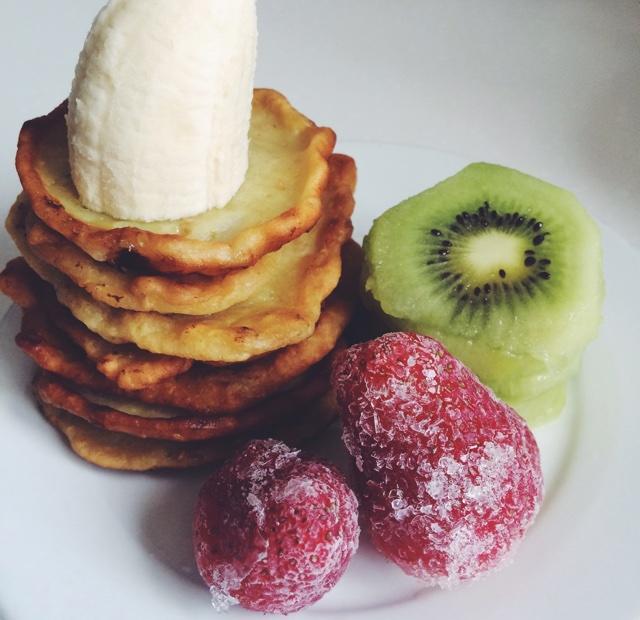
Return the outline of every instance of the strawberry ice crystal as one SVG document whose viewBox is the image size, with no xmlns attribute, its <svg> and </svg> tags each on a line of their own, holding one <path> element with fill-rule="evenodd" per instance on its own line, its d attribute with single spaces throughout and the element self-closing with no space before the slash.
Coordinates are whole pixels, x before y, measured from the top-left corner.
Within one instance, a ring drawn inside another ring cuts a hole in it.
<svg viewBox="0 0 640 620">
<path fill-rule="evenodd" d="M 194 523 L 194 546 L 196 562 L 202 577 L 210 588 L 215 609 L 222 612 L 235 603 L 256 611 L 285 614 L 297 611 L 317 601 L 338 582 L 358 546 L 359 531 L 356 498 L 340 473 L 329 465 L 304 458 L 281 442 L 270 440 L 256 440 L 213 474 L 200 491 Z"/>
<path fill-rule="evenodd" d="M 537 515 L 543 494 L 543 482 L 537 443 L 522 417 L 501 401 L 437 341 L 417 334 L 394 333 L 344 351 L 335 361 L 332 378 L 344 425 L 343 439 L 355 462 L 361 492 L 363 520 L 377 549 L 407 572 L 434 586 L 451 587 L 462 581 L 477 578 L 505 564 Z"/>
</svg>

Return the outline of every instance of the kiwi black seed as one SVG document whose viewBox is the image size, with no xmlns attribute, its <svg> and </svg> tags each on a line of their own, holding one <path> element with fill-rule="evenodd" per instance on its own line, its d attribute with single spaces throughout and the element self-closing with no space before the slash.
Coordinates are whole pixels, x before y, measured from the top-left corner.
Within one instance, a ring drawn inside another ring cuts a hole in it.
<svg viewBox="0 0 640 620">
<path fill-rule="evenodd" d="M 522 298 L 544 295 L 547 284 L 552 277 L 551 260 L 545 257 L 544 248 L 549 241 L 552 233 L 544 231 L 544 222 L 534 218 L 526 217 L 517 212 L 508 212 L 492 206 L 491 202 L 485 201 L 474 211 L 464 210 L 452 217 L 450 221 L 441 227 L 429 229 L 425 235 L 425 262 L 449 297 L 453 299 L 455 304 L 454 315 L 461 313 L 468 307 L 473 311 L 475 305 L 489 307 L 509 302 L 511 296 Z M 521 268 L 514 271 L 513 266 L 499 264 L 492 273 L 477 274 L 469 271 L 462 263 L 461 257 L 469 251 L 469 241 L 481 235 L 485 235 L 491 231 L 517 237 L 523 240 L 521 255 Z"/>
</svg>

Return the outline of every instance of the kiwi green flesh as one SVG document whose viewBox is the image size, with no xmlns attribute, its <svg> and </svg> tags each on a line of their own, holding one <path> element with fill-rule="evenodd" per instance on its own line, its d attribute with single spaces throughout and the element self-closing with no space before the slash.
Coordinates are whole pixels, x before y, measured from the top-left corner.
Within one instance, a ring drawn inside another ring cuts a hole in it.
<svg viewBox="0 0 640 620">
<path fill-rule="evenodd" d="M 561 383 L 555 387 L 531 399 L 518 401 L 511 401 L 509 404 L 526 420 L 529 425 L 534 427 L 543 425 L 559 417 L 565 408 L 567 396 L 567 383 Z"/>
<path fill-rule="evenodd" d="M 552 360 L 544 360 L 528 355 L 516 355 L 507 351 L 489 348 L 483 344 L 448 334 L 430 330 L 424 334 L 442 342 L 449 352 L 461 361 L 476 374 L 481 382 L 489 387 L 502 399 L 509 402 L 527 401 L 565 382 L 578 373 L 581 357 L 581 350 L 569 355 L 558 356 Z M 418 331 L 401 321 L 391 319 L 381 313 L 379 306 L 370 295 L 365 295 L 364 303 L 373 317 L 379 334 L 388 331 Z"/>
<path fill-rule="evenodd" d="M 568 357 L 563 356 L 557 357 L 551 362 L 527 355 L 517 355 L 497 349 L 491 349 L 466 340 L 441 334 L 429 334 L 444 344 L 446 348 L 476 374 L 482 383 L 492 388 L 499 397 L 509 401 L 518 401 L 527 400 L 551 389 L 559 384 L 567 381 L 577 373 L 580 365 L 581 356 L 579 351 Z"/>
<path fill-rule="evenodd" d="M 559 354 L 552 358 L 548 356 L 542 358 L 524 354 L 515 354 L 510 351 L 487 347 L 484 343 L 429 329 L 419 329 L 400 321 L 391 322 L 387 319 L 388 329 L 403 331 L 414 331 L 432 337 L 440 342 L 457 358 L 476 374 L 482 383 L 492 388 L 498 396 L 507 400 L 529 398 L 551 388 L 559 382 L 568 380 L 578 372 L 583 349 Z"/>
<path fill-rule="evenodd" d="M 364 244 L 367 274 L 365 288 L 378 303 L 383 313 L 404 329 L 410 329 L 437 337 L 448 347 L 448 337 L 469 341 L 480 350 L 500 351 L 503 355 L 534 358 L 547 368 L 564 365 L 562 361 L 576 356 L 595 335 L 600 322 L 603 291 L 600 240 L 598 228 L 571 193 L 514 170 L 490 164 L 472 164 L 453 177 L 389 210 L 375 222 Z M 468 364 L 479 375 L 479 367 Z"/>
</svg>

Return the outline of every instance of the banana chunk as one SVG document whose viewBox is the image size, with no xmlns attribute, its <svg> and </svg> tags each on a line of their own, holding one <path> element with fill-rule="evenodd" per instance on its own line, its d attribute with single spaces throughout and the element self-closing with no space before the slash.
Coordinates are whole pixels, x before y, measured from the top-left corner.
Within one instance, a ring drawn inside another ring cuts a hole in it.
<svg viewBox="0 0 640 620">
<path fill-rule="evenodd" d="M 256 58 L 257 24 L 255 0 L 111 0 L 97 16 L 79 59 L 69 101 L 67 120 L 70 164 L 73 180 L 83 203 L 89 209 L 121 219 L 149 222 L 189 217 L 226 204 L 243 183 L 248 167 L 248 136 Z"/>
</svg>

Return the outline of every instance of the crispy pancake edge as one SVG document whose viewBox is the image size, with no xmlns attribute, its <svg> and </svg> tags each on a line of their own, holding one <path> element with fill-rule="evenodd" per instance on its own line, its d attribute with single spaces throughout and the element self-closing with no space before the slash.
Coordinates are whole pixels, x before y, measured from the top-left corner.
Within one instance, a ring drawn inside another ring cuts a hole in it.
<svg viewBox="0 0 640 620">
<path fill-rule="evenodd" d="M 123 471 L 135 471 L 140 472 L 153 470 L 194 468 L 221 462 L 241 447 L 250 438 L 216 439 L 207 441 L 183 443 L 152 439 L 142 439 L 98 428 L 74 416 L 40 402 L 39 408 L 44 418 L 62 435 L 73 452 L 85 461 L 102 468 Z M 307 417 L 297 426 L 285 424 L 265 431 L 263 436 L 282 440 L 293 446 L 299 446 L 321 432 L 335 420 L 337 413 L 333 396 L 329 394 L 311 406 Z"/>
<path fill-rule="evenodd" d="M 70 381 L 85 389 L 114 396 L 134 398 L 145 404 L 183 408 L 202 416 L 215 416 L 235 414 L 284 389 L 287 385 L 330 354 L 337 344 L 353 313 L 353 305 L 337 296 L 328 303 L 312 336 L 301 343 L 276 352 L 265 358 L 237 366 L 223 367 L 198 366 L 180 375 L 134 391 L 121 389 L 115 382 L 108 380 L 93 368 L 82 352 L 65 341 L 64 335 L 56 330 L 38 309 L 25 311 L 22 329 L 16 337 L 16 344 L 43 369 Z"/>
<path fill-rule="evenodd" d="M 63 381 L 49 373 L 39 372 L 34 380 L 34 391 L 39 401 L 67 412 L 103 429 L 143 438 L 163 439 L 181 442 L 194 441 L 259 432 L 263 428 L 270 428 L 285 419 L 297 420 L 297 416 L 303 416 L 309 403 L 323 397 L 329 389 L 328 371 L 330 363 L 324 362 L 306 372 L 300 384 L 287 391 L 271 397 L 236 415 L 229 416 L 207 417 L 192 415 L 185 411 L 183 416 L 171 418 L 153 418 L 131 415 L 115 408 L 91 402 L 91 396 L 85 396 L 74 386 Z"/>
</svg>

